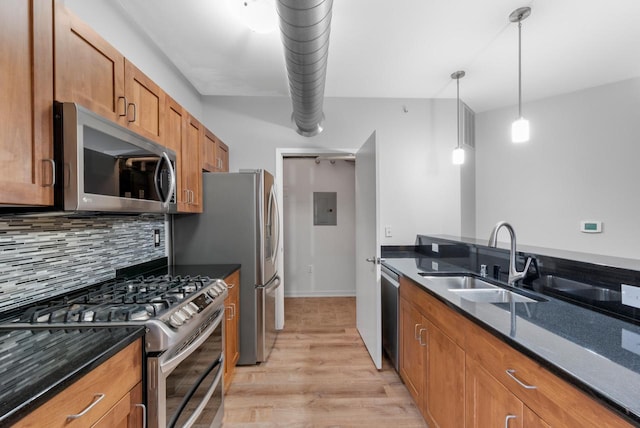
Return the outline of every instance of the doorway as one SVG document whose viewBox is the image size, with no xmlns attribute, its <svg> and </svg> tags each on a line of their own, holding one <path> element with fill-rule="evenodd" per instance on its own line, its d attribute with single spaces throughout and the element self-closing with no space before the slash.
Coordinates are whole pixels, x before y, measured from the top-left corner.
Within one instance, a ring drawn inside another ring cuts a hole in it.
<svg viewBox="0 0 640 428">
<path fill-rule="evenodd" d="M 286 279 L 285 297 L 324 297 L 355 296 L 355 160 L 332 155 L 321 156 L 307 156 L 285 157 L 283 163 L 283 209 L 284 275 Z"/>
</svg>

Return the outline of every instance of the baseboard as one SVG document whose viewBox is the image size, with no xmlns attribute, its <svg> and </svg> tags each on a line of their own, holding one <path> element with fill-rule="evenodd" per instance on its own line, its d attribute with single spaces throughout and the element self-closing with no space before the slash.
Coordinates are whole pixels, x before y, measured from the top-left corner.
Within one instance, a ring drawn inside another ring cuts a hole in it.
<svg viewBox="0 0 640 428">
<path fill-rule="evenodd" d="M 284 296 L 285 297 L 355 297 L 355 290 L 338 290 L 308 291 L 304 291 L 286 290 Z"/>
</svg>

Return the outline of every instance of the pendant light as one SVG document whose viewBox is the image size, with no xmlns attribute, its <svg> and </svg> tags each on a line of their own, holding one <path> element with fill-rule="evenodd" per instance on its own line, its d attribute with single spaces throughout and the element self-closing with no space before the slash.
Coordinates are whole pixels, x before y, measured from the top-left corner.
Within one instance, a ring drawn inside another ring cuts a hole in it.
<svg viewBox="0 0 640 428">
<path fill-rule="evenodd" d="M 465 71 L 457 71 L 451 74 L 451 78 L 456 80 L 457 90 L 457 101 L 456 105 L 457 109 L 457 147 L 453 150 L 452 157 L 452 163 L 455 165 L 459 165 L 464 164 L 465 157 L 465 153 L 462 147 L 461 136 L 460 127 L 461 129 L 460 118 L 460 102 L 459 79 L 465 76 Z"/>
<path fill-rule="evenodd" d="M 531 7 L 522 7 L 515 10 L 509 15 L 509 21 L 518 23 L 518 118 L 512 124 L 512 142 L 515 143 L 528 142 L 530 137 L 529 121 L 522 116 L 522 82 L 521 71 L 522 67 L 521 62 L 521 31 L 522 21 L 530 15 L 531 11 Z"/>
</svg>

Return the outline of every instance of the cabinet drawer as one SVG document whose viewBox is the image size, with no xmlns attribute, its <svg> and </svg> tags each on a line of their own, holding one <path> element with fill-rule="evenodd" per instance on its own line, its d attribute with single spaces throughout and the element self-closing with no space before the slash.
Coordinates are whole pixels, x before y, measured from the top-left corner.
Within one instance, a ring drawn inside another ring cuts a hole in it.
<svg viewBox="0 0 640 428">
<path fill-rule="evenodd" d="M 142 367 L 141 355 L 142 357 L 141 340 L 137 340 L 77 381 L 17 423 L 17 427 L 87 427 L 95 423 L 123 398 L 128 395 L 130 390 L 141 381 Z M 101 394 L 105 395 L 87 413 L 76 419 L 67 421 L 67 416 L 80 413 L 98 400 Z"/>
<path fill-rule="evenodd" d="M 565 427 L 628 427 L 632 426 L 576 388 L 553 374 L 531 359 L 525 356 L 489 333 L 471 323 L 467 329 L 467 338 L 466 349 L 467 355 L 475 360 L 538 415 L 552 426 Z"/>
<path fill-rule="evenodd" d="M 400 277 L 400 295 L 420 308 L 423 315 L 439 328 L 460 347 L 464 349 L 465 339 L 464 327 L 469 321 L 462 316 L 458 314 L 436 298 L 432 296 L 425 290 L 411 280 L 404 277 Z"/>
</svg>

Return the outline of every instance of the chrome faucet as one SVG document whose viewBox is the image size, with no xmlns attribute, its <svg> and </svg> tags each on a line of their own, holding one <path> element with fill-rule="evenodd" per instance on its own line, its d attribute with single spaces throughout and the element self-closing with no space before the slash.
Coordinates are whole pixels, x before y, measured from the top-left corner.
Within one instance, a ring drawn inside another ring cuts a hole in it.
<svg viewBox="0 0 640 428">
<path fill-rule="evenodd" d="M 490 235 L 488 246 L 491 247 L 497 247 L 497 239 L 499 230 L 504 226 L 510 234 L 510 247 L 509 268 L 508 283 L 510 286 L 514 286 L 516 281 L 525 278 L 533 258 L 528 257 L 525 264 L 524 270 L 520 272 L 517 271 L 516 264 L 516 236 L 513 227 L 508 223 L 504 221 L 499 221 L 494 227 Z"/>
</svg>

